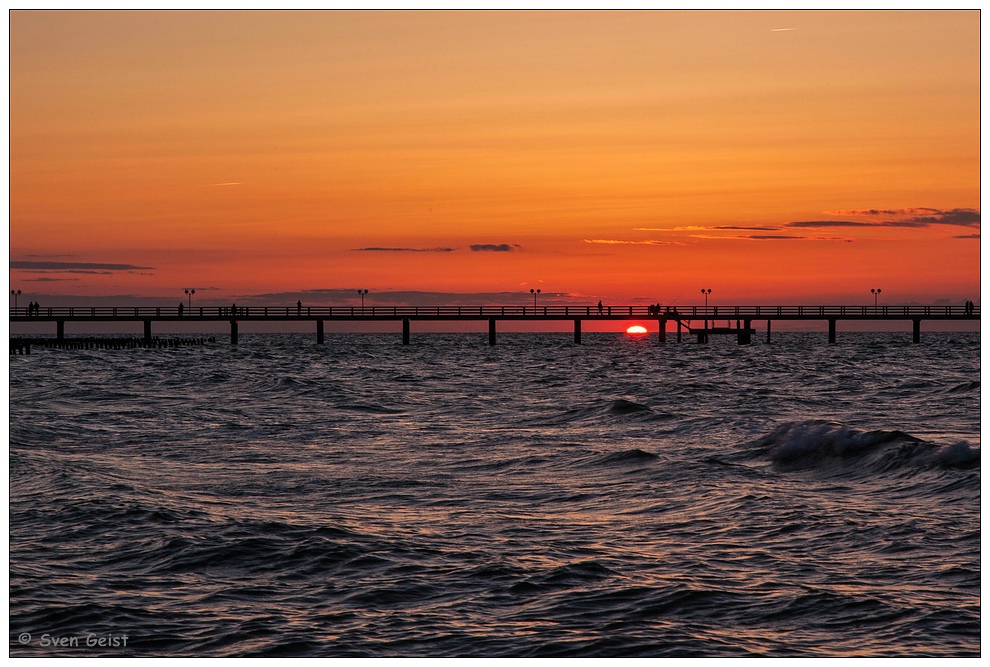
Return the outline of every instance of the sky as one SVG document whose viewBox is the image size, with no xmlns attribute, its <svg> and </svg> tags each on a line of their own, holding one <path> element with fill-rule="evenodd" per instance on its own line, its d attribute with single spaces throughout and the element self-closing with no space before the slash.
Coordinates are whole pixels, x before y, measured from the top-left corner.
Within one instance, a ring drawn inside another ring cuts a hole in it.
<svg viewBox="0 0 990 667">
<path fill-rule="evenodd" d="M 874 287 L 891 304 L 980 301 L 980 16 L 978 11 L 323 12 L 33 11 L 10 11 L 9 286 L 50 306 L 68 298 L 172 303 L 194 288 L 197 301 L 272 303 L 348 304 L 364 288 L 370 303 L 495 303 L 530 298 L 530 288 L 560 303 L 703 303 L 699 288 L 711 288 L 711 304 L 872 304 Z"/>
</svg>

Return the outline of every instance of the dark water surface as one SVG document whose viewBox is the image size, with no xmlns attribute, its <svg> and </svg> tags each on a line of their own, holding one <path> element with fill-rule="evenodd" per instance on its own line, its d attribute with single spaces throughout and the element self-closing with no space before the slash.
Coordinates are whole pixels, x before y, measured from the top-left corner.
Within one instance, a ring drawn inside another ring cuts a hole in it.
<svg viewBox="0 0 990 667">
<path fill-rule="evenodd" d="M 307 335 L 243 335 L 239 346 L 119 350 L 43 350 L 10 359 L 10 655 L 536 656 L 979 656 L 980 647 L 980 335 L 924 333 L 922 345 L 911 345 L 909 334 L 842 334 L 839 345 L 827 345 L 824 334 L 780 334 L 772 344 L 668 344 L 617 334 L 585 334 L 585 345 L 573 346 L 569 334 L 502 334 L 491 349 L 484 334 L 418 334 L 404 347 L 395 335 L 335 335 L 322 347 Z"/>
</svg>

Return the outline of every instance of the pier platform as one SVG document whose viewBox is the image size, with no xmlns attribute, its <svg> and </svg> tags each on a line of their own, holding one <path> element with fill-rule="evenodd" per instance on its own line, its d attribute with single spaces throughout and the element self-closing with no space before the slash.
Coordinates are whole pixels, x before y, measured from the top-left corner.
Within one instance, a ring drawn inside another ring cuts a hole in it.
<svg viewBox="0 0 990 667">
<path fill-rule="evenodd" d="M 575 343 L 581 343 L 581 325 L 583 321 L 658 321 L 658 342 L 667 342 L 667 325 L 675 323 L 679 342 L 685 329 L 700 342 L 707 342 L 711 335 L 736 335 L 740 344 L 748 344 L 757 330 L 751 326 L 754 321 L 767 321 L 767 342 L 771 339 L 772 321 L 828 321 L 829 343 L 836 343 L 838 321 L 912 321 L 913 342 L 920 343 L 922 321 L 980 321 L 980 307 L 950 306 L 692 306 L 663 308 L 659 313 L 652 306 L 638 305 L 598 307 L 594 306 L 529 306 L 507 305 L 470 306 L 339 306 L 239 307 L 231 306 L 158 307 L 138 306 L 42 307 L 29 312 L 27 308 L 9 308 L 10 324 L 48 322 L 55 324 L 56 340 L 64 340 L 67 323 L 141 322 L 145 341 L 151 341 L 154 322 L 229 322 L 231 343 L 238 343 L 238 324 L 242 322 L 314 322 L 317 343 L 325 343 L 325 322 L 402 322 L 402 343 L 410 343 L 412 321 L 487 321 L 489 325 L 489 345 L 496 345 L 498 321 L 573 321 Z M 700 323 L 735 320 L 736 326 L 716 327 Z"/>
</svg>

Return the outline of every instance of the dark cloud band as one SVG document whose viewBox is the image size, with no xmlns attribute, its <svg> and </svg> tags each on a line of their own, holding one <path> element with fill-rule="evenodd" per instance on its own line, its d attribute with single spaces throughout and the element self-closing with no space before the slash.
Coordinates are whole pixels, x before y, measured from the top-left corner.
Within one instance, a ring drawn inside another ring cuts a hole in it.
<svg viewBox="0 0 990 667">
<path fill-rule="evenodd" d="M 514 247 L 520 247 L 517 245 L 504 243 L 502 244 L 474 244 L 470 246 L 471 251 L 476 252 L 508 252 L 513 251 Z"/>
<path fill-rule="evenodd" d="M 57 271 L 85 270 L 120 271 L 143 270 L 149 270 L 155 267 L 140 266 L 125 264 L 95 263 L 71 262 L 39 261 L 10 261 L 10 269 L 38 270 Z"/>
</svg>

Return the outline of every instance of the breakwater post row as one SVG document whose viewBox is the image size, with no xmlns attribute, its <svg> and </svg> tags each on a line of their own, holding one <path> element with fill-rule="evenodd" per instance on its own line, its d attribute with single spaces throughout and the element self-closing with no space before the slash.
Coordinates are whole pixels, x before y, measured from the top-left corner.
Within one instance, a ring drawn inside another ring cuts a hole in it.
<svg viewBox="0 0 990 667">
<path fill-rule="evenodd" d="M 754 321 L 767 321 L 767 342 L 771 342 L 771 322 L 776 321 L 826 321 L 828 326 L 828 343 L 837 343 L 838 321 L 911 321 L 913 343 L 920 343 L 922 320 L 979 321 L 979 306 L 687 306 L 659 308 L 652 306 L 504 306 L 354 307 L 350 306 L 286 307 L 200 307 L 184 309 L 173 307 L 61 307 L 36 308 L 29 313 L 27 308 L 10 308 L 10 323 L 55 322 L 57 341 L 65 340 L 65 325 L 69 322 L 143 322 L 145 342 L 151 344 L 153 322 L 229 322 L 231 343 L 237 344 L 239 322 L 315 322 L 317 343 L 325 342 L 325 322 L 401 322 L 403 344 L 410 344 L 411 322 L 488 321 L 489 345 L 496 345 L 498 321 L 530 322 L 569 321 L 573 323 L 574 343 L 581 344 L 582 321 L 657 321 L 658 341 L 665 344 L 669 322 L 676 322 L 678 343 L 685 330 L 700 343 L 708 342 L 711 335 L 735 335 L 739 344 L 751 344 Z M 715 327 L 715 321 L 726 321 L 725 327 Z"/>
</svg>

